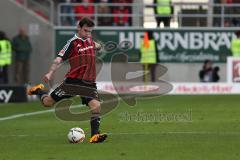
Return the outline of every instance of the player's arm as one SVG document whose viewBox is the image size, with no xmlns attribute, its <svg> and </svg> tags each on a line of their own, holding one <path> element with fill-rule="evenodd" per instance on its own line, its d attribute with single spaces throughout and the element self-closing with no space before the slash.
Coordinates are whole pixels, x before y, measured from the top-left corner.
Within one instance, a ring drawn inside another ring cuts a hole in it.
<svg viewBox="0 0 240 160">
<path fill-rule="evenodd" d="M 62 60 L 62 58 L 60 57 L 56 57 L 53 62 L 50 68 L 48 73 L 53 74 L 54 74 L 55 71 L 60 67 Z"/>
<path fill-rule="evenodd" d="M 56 58 L 54 60 L 47 74 L 45 75 L 43 79 L 46 83 L 50 81 L 51 80 L 54 73 L 61 65 L 62 62 L 67 60 L 70 54 L 72 46 L 73 45 L 71 40 L 69 40 L 63 48 L 58 54 Z"/>
<path fill-rule="evenodd" d="M 50 81 L 51 80 L 53 75 L 57 69 L 61 66 L 61 62 L 63 61 L 61 57 L 56 57 L 53 62 L 47 74 L 46 73 L 43 79 L 46 83 Z"/>
<path fill-rule="evenodd" d="M 99 43 L 94 41 L 94 49 L 98 51 L 100 51 L 102 49 L 102 45 Z"/>
</svg>

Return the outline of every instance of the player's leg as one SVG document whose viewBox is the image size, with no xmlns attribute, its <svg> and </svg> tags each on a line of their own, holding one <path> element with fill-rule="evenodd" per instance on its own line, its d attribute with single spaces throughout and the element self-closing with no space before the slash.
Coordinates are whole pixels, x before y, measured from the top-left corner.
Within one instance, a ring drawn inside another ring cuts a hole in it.
<svg viewBox="0 0 240 160">
<path fill-rule="evenodd" d="M 47 91 L 44 90 L 44 85 L 42 84 L 38 84 L 40 85 L 37 85 L 29 89 L 28 89 L 27 93 L 29 94 L 27 95 L 38 95 L 39 98 L 43 105 L 43 106 L 48 107 L 50 107 L 54 105 L 55 104 L 55 100 L 50 96 L 49 96 Z"/>
<path fill-rule="evenodd" d="M 157 64 L 149 64 L 149 69 L 150 67 L 149 71 L 150 69 L 151 81 L 154 82 L 155 82 L 156 78 L 155 79 L 156 75 L 155 75 Z"/>
<path fill-rule="evenodd" d="M 85 103 L 88 104 L 89 108 L 90 106 L 91 112 L 90 122 L 91 128 L 91 134 L 90 143 L 99 143 L 103 142 L 107 138 L 107 134 L 103 133 L 102 135 L 99 130 L 100 126 L 100 102 L 97 98 L 95 99 L 91 98 L 87 98 L 83 97 L 82 99 L 84 104 Z"/>
<path fill-rule="evenodd" d="M 156 17 L 157 28 L 158 27 L 160 27 L 161 19 L 160 17 Z"/>
<path fill-rule="evenodd" d="M 15 81 L 18 85 L 21 84 L 21 78 L 22 68 L 22 64 L 20 60 L 16 60 L 15 71 Z"/>
<path fill-rule="evenodd" d="M 100 102 L 97 100 L 94 99 L 92 100 L 88 103 L 89 108 L 90 106 L 91 112 L 90 122 L 91 126 L 91 136 L 94 136 L 95 134 L 99 134 L 100 118 Z"/>
<path fill-rule="evenodd" d="M 44 97 L 41 99 L 42 104 L 46 107 L 51 107 L 56 103 L 55 100 L 50 96 L 48 95 Z"/>
<path fill-rule="evenodd" d="M 164 28 L 165 27 L 170 27 L 170 20 L 172 20 L 168 17 L 163 17 Z"/>
</svg>

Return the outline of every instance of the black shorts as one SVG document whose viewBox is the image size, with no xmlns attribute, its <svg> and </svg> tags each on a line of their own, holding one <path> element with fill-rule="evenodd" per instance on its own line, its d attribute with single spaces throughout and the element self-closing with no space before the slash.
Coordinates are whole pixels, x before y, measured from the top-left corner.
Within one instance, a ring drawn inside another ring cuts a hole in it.
<svg viewBox="0 0 240 160">
<path fill-rule="evenodd" d="M 99 101 L 99 95 L 97 91 L 97 88 L 96 83 L 92 82 L 90 82 L 78 79 L 71 78 L 67 78 L 49 95 L 57 102 L 63 99 L 70 98 L 77 95 L 80 95 L 82 100 L 82 104 L 84 104 L 88 105 L 89 102 L 94 99 Z"/>
</svg>

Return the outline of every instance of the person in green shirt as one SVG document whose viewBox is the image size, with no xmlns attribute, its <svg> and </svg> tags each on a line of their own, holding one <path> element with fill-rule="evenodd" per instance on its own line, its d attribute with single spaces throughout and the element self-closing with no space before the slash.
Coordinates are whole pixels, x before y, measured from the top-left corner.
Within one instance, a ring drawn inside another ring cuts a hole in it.
<svg viewBox="0 0 240 160">
<path fill-rule="evenodd" d="M 171 5 L 171 0 L 154 0 L 153 4 L 155 5 L 154 7 L 154 11 L 157 24 L 157 27 L 160 27 L 160 23 L 163 22 L 165 28 L 166 27 L 170 27 L 170 23 L 172 12 L 173 14 L 173 9 Z"/>
<path fill-rule="evenodd" d="M 5 33 L 6 32 L 0 31 L 0 83 L 7 84 L 8 82 L 8 68 L 10 64 L 11 66 L 12 60 L 12 50 L 11 43 L 8 39 Z"/>
<path fill-rule="evenodd" d="M 158 51 L 156 41 L 154 40 L 153 31 L 149 30 L 150 31 L 145 32 L 144 37 L 141 43 L 140 52 L 140 62 L 143 66 L 144 72 L 145 72 L 144 77 L 144 81 L 147 82 L 148 82 L 147 74 L 145 73 L 149 72 L 151 77 L 151 82 L 155 82 L 156 80 L 155 75 L 158 59 Z"/>
<path fill-rule="evenodd" d="M 236 34 L 237 38 L 233 39 L 231 42 L 231 50 L 233 57 L 240 57 L 240 31 L 237 31 Z"/>
<path fill-rule="evenodd" d="M 15 79 L 17 84 L 25 84 L 29 83 L 29 73 L 30 67 L 29 65 L 30 55 L 32 51 L 32 46 L 28 36 L 24 28 L 20 28 L 19 30 L 19 34 L 13 38 L 12 44 L 15 55 L 15 64 L 16 68 L 15 69 L 16 74 L 15 75 Z"/>
</svg>

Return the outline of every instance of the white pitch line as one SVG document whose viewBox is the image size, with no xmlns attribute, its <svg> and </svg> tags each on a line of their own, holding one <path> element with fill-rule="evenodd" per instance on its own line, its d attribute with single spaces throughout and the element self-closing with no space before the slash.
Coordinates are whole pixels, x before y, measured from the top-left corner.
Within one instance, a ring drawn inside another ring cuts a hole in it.
<svg viewBox="0 0 240 160">
<path fill-rule="evenodd" d="M 197 135 L 240 135 L 240 132 L 216 132 L 200 131 L 201 132 L 193 131 L 186 132 L 182 131 L 183 132 L 178 131 L 180 132 L 164 132 L 154 133 L 148 132 L 142 133 L 138 132 L 134 133 L 135 132 L 130 133 L 132 132 L 126 133 L 128 132 L 122 133 L 106 133 L 109 135 L 114 135 L 112 136 L 117 135 L 169 135 L 180 134 Z M 6 135 L 0 134 L 0 138 L 9 137 L 47 137 L 52 136 L 50 135 L 34 135 L 22 134 L 16 135 L 18 134 Z M 59 135 L 51 135 L 53 136 L 64 136 L 67 134 L 57 134 Z"/>
<path fill-rule="evenodd" d="M 55 111 L 55 109 L 48 109 L 50 110 L 39 111 L 27 113 L 19 114 L 14 115 L 0 118 L 0 121 L 4 121 L 18 118 L 23 117 L 37 115 L 46 113 L 50 113 Z M 70 107 L 72 108 L 82 107 L 85 105 L 74 105 L 72 106 Z"/>
<path fill-rule="evenodd" d="M 201 131 L 197 132 L 199 131 L 185 131 L 187 132 L 181 131 L 178 131 L 174 132 L 165 132 L 153 133 L 149 132 L 141 133 L 130 133 L 132 132 L 128 133 L 107 133 L 110 135 L 157 135 L 161 134 L 159 135 L 170 134 L 190 134 L 195 135 L 193 134 L 199 135 L 203 135 L 207 134 L 212 135 L 240 135 L 240 132 L 215 132 Z"/>
<path fill-rule="evenodd" d="M 48 109 L 50 110 L 39 111 L 27 113 L 18 114 L 10 116 L 0 118 L 0 122 L 3 121 L 14 119 L 22 117 L 37 115 L 46 113 L 50 113 L 55 111 L 55 109 Z M 110 103 L 115 101 L 120 100 L 119 96 L 117 99 L 107 100 L 109 101 L 104 101 L 104 103 Z M 71 109 L 80 107 L 84 107 L 86 105 L 75 105 L 71 106 Z"/>
<path fill-rule="evenodd" d="M 4 121 L 18 118 L 28 116 L 36 115 L 40 114 L 49 113 L 54 111 L 54 109 L 50 109 L 50 110 L 39 111 L 27 113 L 20 114 L 4 117 L 0 118 L 0 121 Z"/>
</svg>

